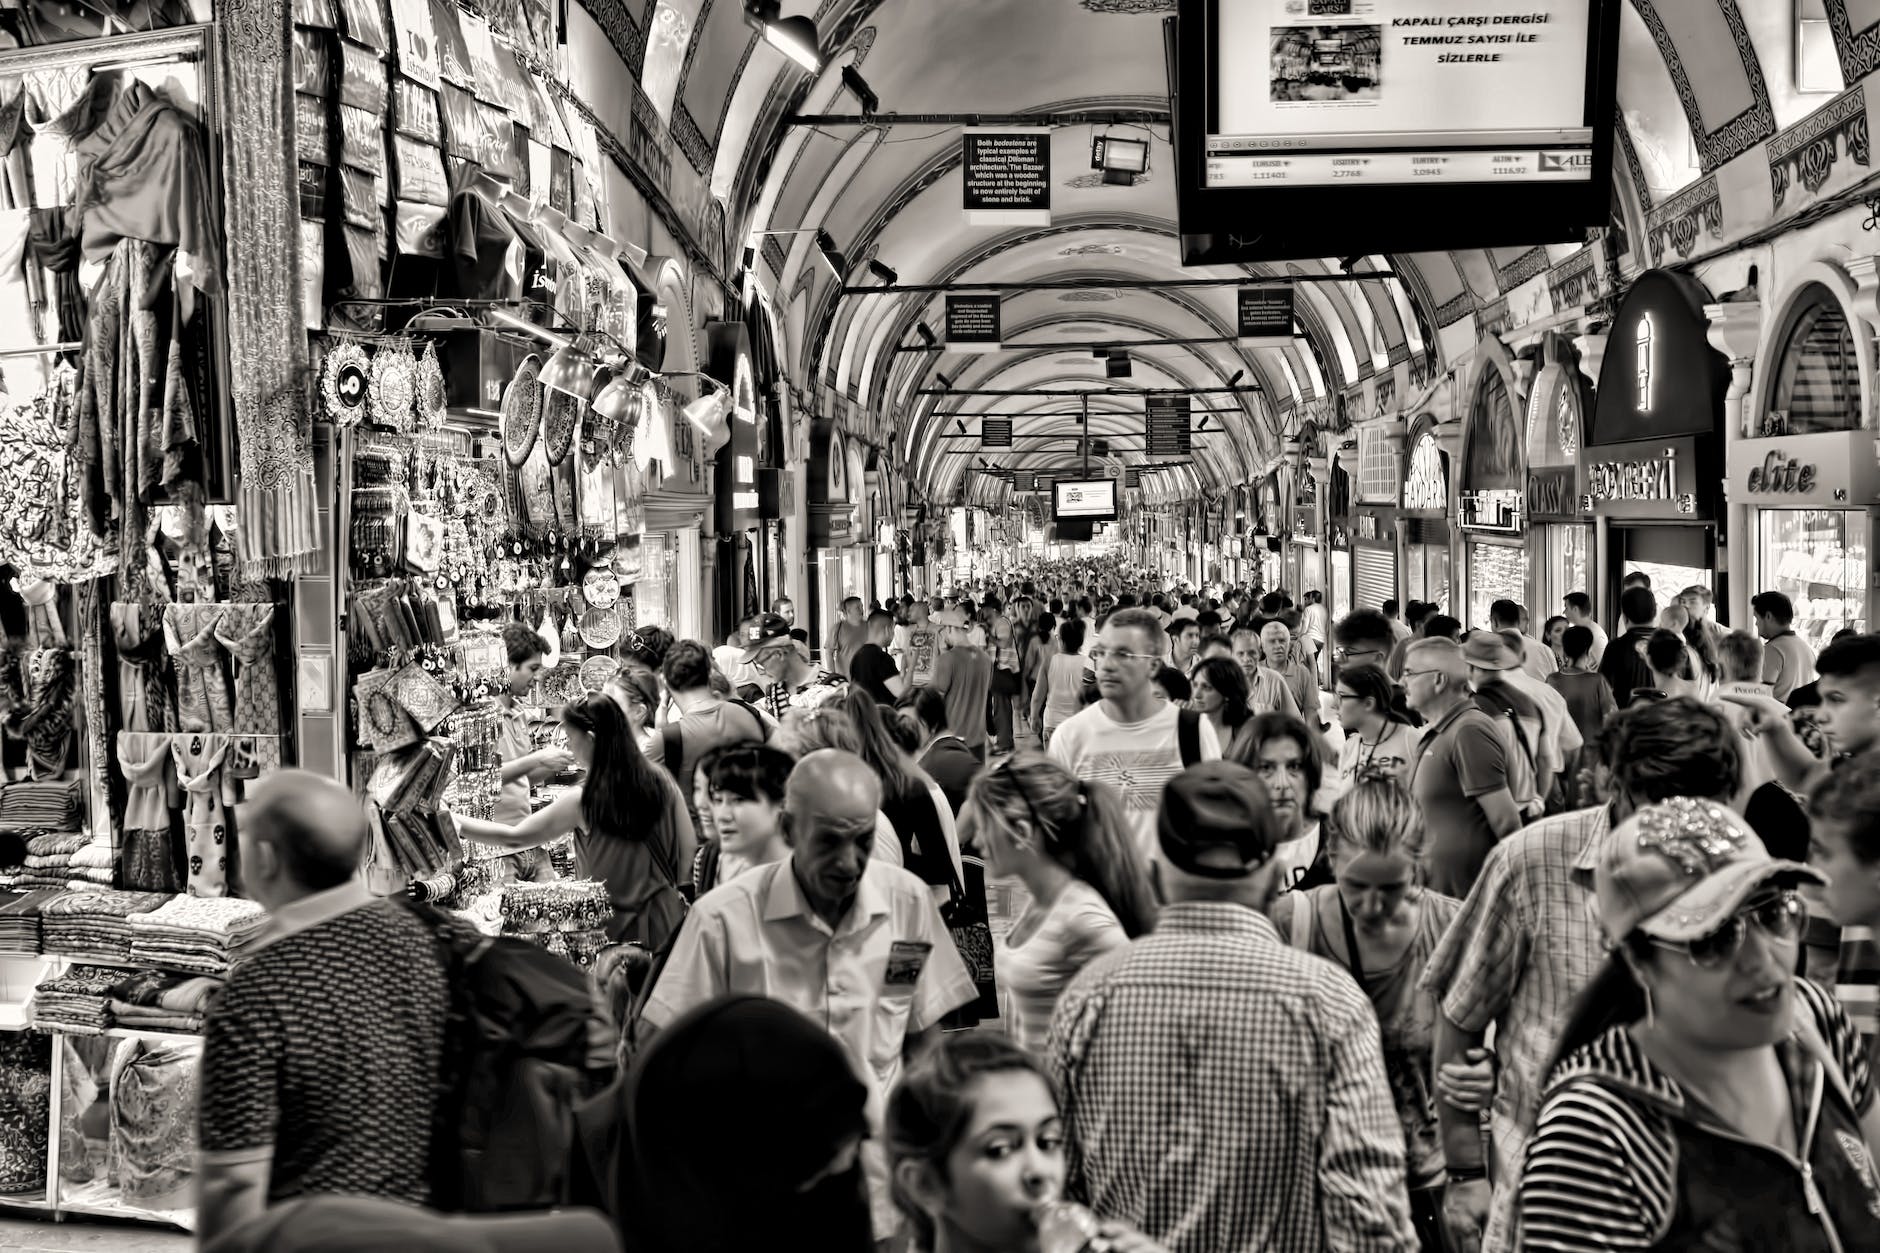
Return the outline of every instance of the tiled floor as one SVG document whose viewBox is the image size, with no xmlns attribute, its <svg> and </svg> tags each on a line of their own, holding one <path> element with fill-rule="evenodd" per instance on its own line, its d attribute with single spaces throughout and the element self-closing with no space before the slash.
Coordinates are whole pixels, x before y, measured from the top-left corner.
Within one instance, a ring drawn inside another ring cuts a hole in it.
<svg viewBox="0 0 1880 1253">
<path fill-rule="evenodd" d="M 0 1216 L 0 1253 L 175 1253 L 186 1253 L 194 1247 L 192 1238 L 173 1229 L 72 1218 L 62 1223 Z"/>
</svg>

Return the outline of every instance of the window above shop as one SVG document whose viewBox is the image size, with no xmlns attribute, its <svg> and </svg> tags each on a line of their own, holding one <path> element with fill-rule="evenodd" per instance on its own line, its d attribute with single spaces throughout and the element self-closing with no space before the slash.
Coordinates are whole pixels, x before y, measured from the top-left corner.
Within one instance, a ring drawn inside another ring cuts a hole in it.
<svg viewBox="0 0 1880 1253">
<path fill-rule="evenodd" d="M 1836 295 L 1826 287 L 1815 283 L 1806 288 L 1791 307 L 1785 332 L 1778 340 L 1781 346 L 1760 433 L 1766 436 L 1810 434 L 1855 429 L 1860 425 L 1860 385 L 1858 359 L 1847 317 Z"/>
</svg>

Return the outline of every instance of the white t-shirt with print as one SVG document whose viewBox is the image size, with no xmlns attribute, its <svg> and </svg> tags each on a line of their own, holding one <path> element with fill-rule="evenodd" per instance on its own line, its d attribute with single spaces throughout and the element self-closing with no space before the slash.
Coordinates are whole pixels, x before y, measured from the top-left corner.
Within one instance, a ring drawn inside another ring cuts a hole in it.
<svg viewBox="0 0 1880 1253">
<path fill-rule="evenodd" d="M 1053 733 L 1048 753 L 1078 778 L 1106 783 L 1119 791 L 1144 856 L 1151 856 L 1155 841 L 1156 818 L 1165 784 L 1184 768 L 1179 747 L 1179 706 L 1166 703 L 1140 722 L 1120 724 L 1109 716 L 1102 700 L 1065 720 Z M 1199 719 L 1199 756 L 1202 761 L 1220 759 L 1219 739 L 1210 721 Z"/>
</svg>

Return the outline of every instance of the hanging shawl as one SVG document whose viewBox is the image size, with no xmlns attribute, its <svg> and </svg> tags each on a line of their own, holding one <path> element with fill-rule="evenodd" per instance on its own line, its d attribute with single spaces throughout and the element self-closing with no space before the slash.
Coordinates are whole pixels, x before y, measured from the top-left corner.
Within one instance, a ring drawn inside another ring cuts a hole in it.
<svg viewBox="0 0 1880 1253">
<path fill-rule="evenodd" d="M 170 696 L 162 622 L 140 602 L 114 602 L 109 610 L 119 663 L 118 695 L 124 730 L 167 732 L 178 730 L 175 706 Z"/>
<path fill-rule="evenodd" d="M 77 196 L 85 260 L 96 263 L 110 256 L 120 239 L 130 238 L 175 247 L 185 255 L 198 287 L 211 292 L 218 286 L 219 251 L 209 202 L 205 155 L 196 123 L 141 81 L 129 82 L 96 127 L 74 145 L 82 164 Z"/>
<path fill-rule="evenodd" d="M 73 743 L 73 702 L 76 676 L 71 652 L 64 649 L 41 649 L 31 654 L 27 671 L 28 704 L 23 711 L 17 710 L 16 732 L 27 744 L 29 775 L 36 780 L 58 779 L 70 760 Z"/>
<path fill-rule="evenodd" d="M 310 428 L 305 384 L 306 344 L 301 325 L 301 268 L 293 75 L 288 69 L 293 34 L 287 0 L 224 0 L 218 7 L 223 32 L 221 68 L 225 171 L 230 374 L 240 451 L 237 548 L 243 578 L 288 577 L 314 569 L 318 559 Z"/>
<path fill-rule="evenodd" d="M 236 662 L 234 730 L 241 739 L 236 748 L 239 760 L 233 763 L 237 777 L 255 777 L 262 769 L 280 766 L 281 703 L 275 665 L 274 603 L 235 603 L 226 607 L 215 627 L 216 638 Z"/>
</svg>

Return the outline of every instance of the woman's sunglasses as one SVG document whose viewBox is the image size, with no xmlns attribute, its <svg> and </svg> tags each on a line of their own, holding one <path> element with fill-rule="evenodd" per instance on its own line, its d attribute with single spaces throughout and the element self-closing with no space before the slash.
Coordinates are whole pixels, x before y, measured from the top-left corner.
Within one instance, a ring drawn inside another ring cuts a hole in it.
<svg viewBox="0 0 1880 1253">
<path fill-rule="evenodd" d="M 1782 941 L 1795 941 L 1801 934 L 1808 916 L 1807 906 L 1796 891 L 1785 890 L 1749 903 L 1709 934 L 1687 942 L 1675 942 L 1650 938 L 1655 947 L 1685 954 L 1691 963 L 1701 969 L 1715 969 L 1732 961 L 1740 951 L 1752 925 L 1769 938 Z"/>
</svg>

